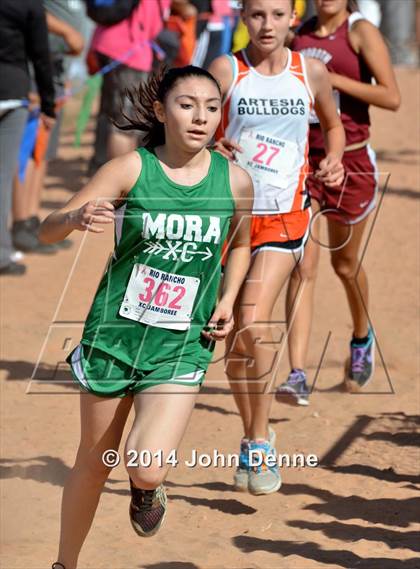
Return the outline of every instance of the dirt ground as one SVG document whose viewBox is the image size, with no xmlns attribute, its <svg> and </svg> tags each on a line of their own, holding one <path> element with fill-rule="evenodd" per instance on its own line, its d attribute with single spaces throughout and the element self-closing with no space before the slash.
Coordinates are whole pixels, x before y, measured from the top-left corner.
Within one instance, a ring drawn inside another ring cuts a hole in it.
<svg viewBox="0 0 420 569">
<path fill-rule="evenodd" d="M 420 510 L 418 342 L 419 244 L 419 72 L 401 69 L 397 71 L 403 95 L 403 108 L 396 114 L 374 109 L 372 141 L 379 158 L 382 191 L 391 175 L 365 238 L 364 263 L 369 275 L 371 295 L 370 316 L 378 338 L 377 370 L 367 392 L 358 396 L 342 392 L 341 386 L 351 330 L 350 318 L 342 287 L 329 266 L 328 251 L 323 251 L 316 295 L 316 306 L 311 345 L 309 374 L 313 389 L 310 407 L 296 409 L 274 402 L 271 422 L 277 433 L 279 452 L 317 454 L 321 464 L 316 468 L 283 468 L 283 487 L 275 495 L 259 497 L 232 492 L 232 467 L 188 468 L 184 463 L 194 447 L 201 454 L 217 449 L 224 454 L 236 452 L 241 434 L 240 421 L 224 375 L 219 347 L 178 456 L 181 463 L 168 477 L 169 507 L 165 525 L 157 537 L 142 541 L 133 533 L 128 520 L 129 495 L 124 467 L 114 469 L 101 500 L 95 520 L 80 558 L 81 569 L 150 569 L 281 568 L 412 569 L 420 567 L 418 528 L 416 522 Z M 32 255 L 25 258 L 29 270 L 24 278 L 1 278 L 2 351 L 1 392 L 1 500 L 1 566 L 5 569 L 47 569 L 55 559 L 59 528 L 59 508 L 62 489 L 75 455 L 79 435 L 77 391 L 70 385 L 65 356 L 78 340 L 89 305 L 112 247 L 111 234 L 84 237 L 80 232 L 72 236 L 75 246 L 52 257 Z M 76 103 L 70 103 L 58 159 L 51 166 L 42 203 L 43 214 L 63 204 L 82 184 L 93 136 L 92 128 L 84 137 L 81 149 L 72 148 Z M 278 382 L 287 374 L 288 364 L 284 350 L 283 298 L 278 299 L 278 350 L 283 354 L 278 374 Z"/>
</svg>

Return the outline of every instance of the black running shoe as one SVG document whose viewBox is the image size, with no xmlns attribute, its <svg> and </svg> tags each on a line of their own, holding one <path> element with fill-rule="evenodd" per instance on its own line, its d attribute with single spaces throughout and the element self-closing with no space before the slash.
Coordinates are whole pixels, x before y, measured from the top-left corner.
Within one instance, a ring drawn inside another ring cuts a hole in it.
<svg viewBox="0 0 420 569">
<path fill-rule="evenodd" d="M 129 510 L 130 520 L 133 528 L 139 536 L 146 537 L 153 536 L 159 529 L 163 522 L 165 516 L 167 505 L 167 499 L 164 487 L 161 485 L 154 490 L 144 490 L 135 488 L 130 479 L 130 486 L 132 497 Z"/>
</svg>

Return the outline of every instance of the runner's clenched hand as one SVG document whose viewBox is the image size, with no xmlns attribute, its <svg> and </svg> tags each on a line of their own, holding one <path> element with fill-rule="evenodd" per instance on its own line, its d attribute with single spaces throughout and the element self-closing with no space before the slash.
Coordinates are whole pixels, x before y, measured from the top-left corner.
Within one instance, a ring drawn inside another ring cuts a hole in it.
<svg viewBox="0 0 420 569">
<path fill-rule="evenodd" d="M 232 330 L 234 325 L 233 312 L 233 306 L 229 303 L 225 303 L 222 298 L 216 307 L 207 327 L 202 331 L 202 335 L 209 340 L 221 341 L 225 339 Z"/>
<path fill-rule="evenodd" d="M 316 178 L 317 178 L 328 187 L 336 187 L 340 186 L 343 182 L 344 178 L 344 168 L 340 159 L 336 156 L 332 154 L 328 154 L 326 158 L 321 161 L 319 165 L 319 170 L 315 174 Z"/>
</svg>

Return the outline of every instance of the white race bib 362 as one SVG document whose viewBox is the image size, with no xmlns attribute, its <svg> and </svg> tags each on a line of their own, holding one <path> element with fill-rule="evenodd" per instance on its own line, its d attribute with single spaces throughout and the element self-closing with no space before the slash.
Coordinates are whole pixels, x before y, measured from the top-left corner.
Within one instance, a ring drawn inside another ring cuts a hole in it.
<svg viewBox="0 0 420 569">
<path fill-rule="evenodd" d="M 145 324 L 157 327 L 179 330 L 186 330 L 190 327 L 193 305 L 200 283 L 200 279 L 194 277 L 165 272 L 143 264 L 135 264 L 119 311 L 120 316 Z"/>
</svg>

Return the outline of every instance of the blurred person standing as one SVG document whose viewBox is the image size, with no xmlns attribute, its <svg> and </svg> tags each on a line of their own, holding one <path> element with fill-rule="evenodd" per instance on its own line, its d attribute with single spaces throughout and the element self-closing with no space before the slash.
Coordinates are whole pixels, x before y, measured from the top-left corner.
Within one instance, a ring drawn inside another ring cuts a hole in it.
<svg viewBox="0 0 420 569">
<path fill-rule="evenodd" d="M 414 66 L 419 64 L 417 54 L 414 48 L 415 38 L 415 19 L 416 5 L 415 0 L 379 0 L 379 3 L 382 15 L 380 29 L 387 40 L 388 45 L 391 55 L 393 65 Z"/>
<path fill-rule="evenodd" d="M 139 2 L 134 8 L 128 17 L 112 25 L 98 25 L 92 39 L 91 50 L 96 53 L 99 67 L 102 68 L 108 65 L 114 65 L 103 77 L 99 116 L 106 116 L 113 122 L 121 118 L 121 104 L 124 99 L 123 113 L 130 115 L 131 109 L 127 99 L 123 97 L 126 89 L 136 86 L 146 81 L 152 69 L 154 59 L 153 42 L 163 28 L 163 21 L 169 17 L 170 7 L 170 0 L 148 0 Z M 108 131 L 107 158 L 113 158 L 135 149 L 139 143 L 139 133 L 123 132 L 110 125 Z M 104 132 L 103 124 L 98 120 L 98 128 Z"/>
<path fill-rule="evenodd" d="M 12 237 L 15 248 L 25 252 L 53 253 L 59 248 L 68 248 L 71 244 L 70 240 L 65 240 L 52 246 L 41 244 L 38 238 L 38 232 L 40 224 L 39 211 L 40 202 L 46 174 L 48 162 L 55 159 L 58 147 L 68 72 L 72 57 L 79 55 L 82 51 L 84 46 L 84 39 L 79 30 L 83 28 L 85 17 L 84 7 L 81 0 L 43 0 L 42 3 L 46 12 L 49 48 L 52 65 L 52 77 L 55 89 L 57 121 L 47 137 L 42 124 L 38 124 L 37 138 L 44 141 L 44 150 L 36 161 L 31 161 L 28 166 L 24 182 L 20 183 L 16 175 L 13 202 L 13 216 Z M 29 119 L 36 121 L 37 109 Z"/>
<path fill-rule="evenodd" d="M 123 61 L 118 72 L 117 69 L 109 71 L 110 76 L 106 78 L 107 84 L 118 83 L 119 78 L 123 77 L 123 86 L 119 88 L 114 97 L 115 101 L 109 102 L 110 94 L 105 92 L 106 87 L 103 86 L 100 108 L 96 118 L 94 152 L 90 160 L 87 171 L 87 177 L 93 176 L 100 167 L 107 162 L 110 157 L 108 140 L 109 132 L 122 132 L 114 130 L 109 119 L 119 112 L 121 93 L 125 84 L 131 84 L 137 75 L 139 80 L 144 81 L 151 69 L 149 64 L 143 66 L 145 71 L 140 70 L 136 73 L 135 68 L 127 69 Z M 177 67 L 191 64 L 195 43 L 197 10 L 189 0 L 170 0 L 158 4 L 162 29 L 170 30 L 179 36 L 179 46 L 178 55 L 174 55 L 172 65 Z M 87 60 L 89 72 L 92 76 L 98 72 L 102 64 L 112 63 L 111 59 L 94 51 L 96 40 L 94 37 L 89 50 Z M 152 66 L 156 66 L 157 60 L 156 53 L 152 53 Z M 137 4 L 136 0 L 131 0 L 131 5 L 135 8 Z M 130 139 L 138 139 L 138 134 L 132 134 Z M 139 60 L 143 48 L 139 48 Z M 116 33 L 110 29 L 108 34 Z M 97 0 L 87 0 L 87 2 L 94 2 Z M 128 142 L 127 137 L 121 139 Z M 153 44 L 149 41 L 148 48 Z M 131 62 L 131 65 L 136 65 L 136 62 Z M 159 0 L 150 0 L 154 2 Z"/>
<path fill-rule="evenodd" d="M 197 41 L 196 49 L 193 58 L 193 64 L 207 69 L 214 59 L 229 52 L 231 49 L 233 28 L 233 12 L 230 0 L 191 0 L 191 3 L 196 7 L 198 12 Z"/>
<path fill-rule="evenodd" d="M 167 29 L 179 32 L 179 47 L 178 52 L 172 63 L 173 67 L 181 67 L 191 64 L 195 49 L 196 41 L 197 13 L 196 7 L 188 0 L 171 0 L 171 14 L 166 25 Z"/>
<path fill-rule="evenodd" d="M 12 256 L 13 252 L 12 241 L 8 225 L 12 196 L 12 183 L 17 164 L 20 143 L 28 113 L 27 104 L 30 83 L 28 67 L 28 60 L 32 61 L 37 86 L 40 96 L 41 120 L 48 130 L 53 126 L 55 117 L 54 102 L 54 89 L 48 42 L 46 18 L 41 0 L 3 0 L 0 4 L 0 75 L 2 79 L 0 86 L 0 216 L 0 275 L 22 275 L 27 267 L 14 261 Z"/>
<path fill-rule="evenodd" d="M 416 41 L 417 57 L 417 61 L 420 62 L 420 0 L 416 0 L 416 30 Z"/>
</svg>

